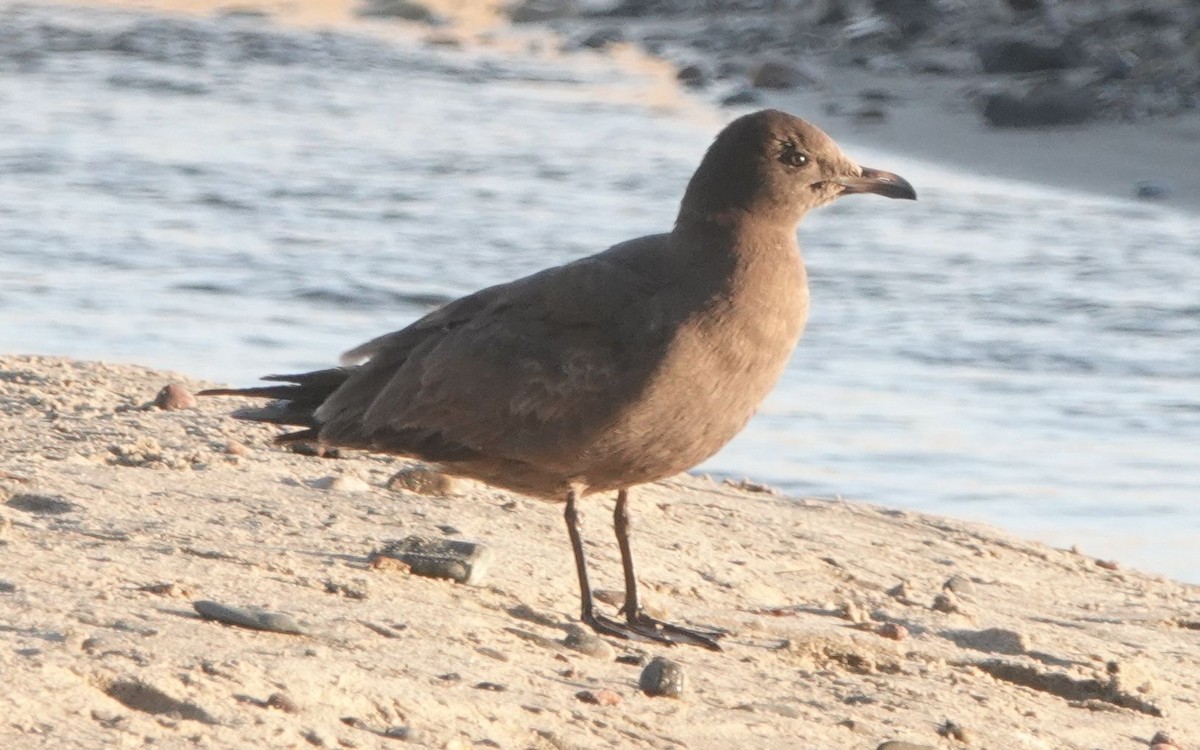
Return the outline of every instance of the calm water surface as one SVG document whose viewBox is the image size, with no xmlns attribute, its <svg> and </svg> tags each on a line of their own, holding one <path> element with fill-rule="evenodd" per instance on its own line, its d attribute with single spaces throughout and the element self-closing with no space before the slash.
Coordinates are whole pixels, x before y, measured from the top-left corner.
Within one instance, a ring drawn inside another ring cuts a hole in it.
<svg viewBox="0 0 1200 750">
<path fill-rule="evenodd" d="M 0 351 L 45 353 L 140 363 L 243 384 L 264 373 L 325 366 L 351 345 L 407 323 L 455 296 L 670 226 L 682 188 L 722 118 L 699 105 L 653 103 L 652 80 L 598 58 L 552 59 L 420 46 L 352 32 L 303 32 L 245 19 L 180 19 L 43 6 L 0 6 Z M 850 198 L 807 219 L 801 231 L 814 294 L 813 317 L 789 371 L 752 426 L 703 470 L 776 484 L 794 493 L 863 500 L 991 521 L 1022 533 L 1200 582 L 1200 218 L 1157 207 L 984 180 L 848 146 L 862 162 L 899 171 L 919 186 L 920 203 Z"/>
</svg>

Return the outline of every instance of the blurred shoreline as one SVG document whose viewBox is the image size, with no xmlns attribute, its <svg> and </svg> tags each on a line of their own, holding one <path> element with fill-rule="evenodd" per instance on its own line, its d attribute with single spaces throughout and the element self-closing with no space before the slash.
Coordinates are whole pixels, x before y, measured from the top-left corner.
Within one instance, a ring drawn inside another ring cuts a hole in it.
<svg viewBox="0 0 1200 750">
<path fill-rule="evenodd" d="M 1200 114 L 1193 110 L 1169 115 L 1148 115 L 1131 122 L 1097 118 L 1082 124 L 1045 127 L 1000 128 L 988 126 L 980 115 L 979 92 L 994 88 L 1000 76 L 965 71 L 918 75 L 839 63 L 837 54 L 812 54 L 793 59 L 748 51 L 735 72 L 724 78 L 694 71 L 728 68 L 730 39 L 702 40 L 704 34 L 714 34 L 711 14 L 701 26 L 583 12 L 577 5 L 531 1 L 505 7 L 492 0 L 427 0 L 423 2 L 338 0 L 255 0 L 237 4 L 224 0 L 80 0 L 84 4 L 174 13 L 264 15 L 286 25 L 349 27 L 373 33 L 410 35 L 430 45 L 486 46 L 526 54 L 553 55 L 562 52 L 616 57 L 643 70 L 660 60 L 664 79 L 679 78 L 679 89 L 691 89 L 700 101 L 727 100 L 725 121 L 740 112 L 770 106 L 790 111 L 820 124 L 850 149 L 863 147 L 927 161 L 971 174 L 1026 182 L 1119 199 L 1141 198 L 1192 214 L 1200 212 Z M 780 78 L 761 86 L 738 84 L 743 77 L 758 76 L 773 64 Z M 732 21 L 753 16 L 735 7 L 727 13 Z M 685 59 L 700 60 L 700 65 L 684 64 Z M 757 58 L 769 61 L 755 69 Z"/>
</svg>

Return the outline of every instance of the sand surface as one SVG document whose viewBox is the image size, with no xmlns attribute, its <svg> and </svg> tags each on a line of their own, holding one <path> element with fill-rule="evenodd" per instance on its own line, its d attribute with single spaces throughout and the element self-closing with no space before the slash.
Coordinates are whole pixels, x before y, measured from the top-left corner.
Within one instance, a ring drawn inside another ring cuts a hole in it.
<svg viewBox="0 0 1200 750">
<path fill-rule="evenodd" d="M 853 503 L 793 499 L 682 476 L 635 493 L 635 549 L 650 602 L 674 618 L 729 629 L 724 653 L 619 642 L 588 655 L 561 644 L 578 608 L 573 570 L 559 507 L 467 483 L 441 498 L 388 489 L 388 478 L 409 464 L 386 457 L 314 458 L 271 447 L 272 428 L 228 420 L 229 400 L 203 400 L 196 409 L 166 411 L 148 405 L 167 382 L 201 387 L 182 375 L 51 357 L 0 357 L 0 675 L 0 747 L 393 747 L 407 744 L 440 748 L 873 748 L 891 739 L 928 747 L 1138 749 L 1163 730 L 1193 748 L 1200 717 L 1200 589 L 1022 540 L 976 525 Z M 479 586 L 462 585 L 368 564 L 371 551 L 412 534 L 481 541 L 495 557 Z M 595 575 L 604 590 L 619 586 L 619 561 L 609 525 L 610 499 L 592 498 L 584 521 Z M 288 614 L 307 631 L 301 635 L 251 630 L 201 619 L 192 604 L 203 600 Z M 681 664 L 687 681 L 681 698 L 651 697 L 637 689 L 641 666 L 617 658 L 666 656 Z M 614 703 L 586 703 L 586 692 Z"/>
</svg>

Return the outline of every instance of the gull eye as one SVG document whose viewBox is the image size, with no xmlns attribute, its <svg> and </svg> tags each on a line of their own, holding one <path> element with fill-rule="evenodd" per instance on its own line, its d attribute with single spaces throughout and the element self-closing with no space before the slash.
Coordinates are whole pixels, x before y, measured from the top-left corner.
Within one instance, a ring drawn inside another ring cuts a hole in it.
<svg viewBox="0 0 1200 750">
<path fill-rule="evenodd" d="M 789 142 L 783 142 L 779 160 L 783 163 L 792 167 L 800 167 L 806 165 L 809 160 L 807 155 L 799 151 L 793 143 Z"/>
</svg>

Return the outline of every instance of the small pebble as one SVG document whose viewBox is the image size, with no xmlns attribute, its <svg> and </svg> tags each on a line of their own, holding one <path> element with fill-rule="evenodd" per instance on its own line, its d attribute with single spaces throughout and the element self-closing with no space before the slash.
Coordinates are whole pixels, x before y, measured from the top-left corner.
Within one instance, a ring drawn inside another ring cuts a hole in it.
<svg viewBox="0 0 1200 750">
<path fill-rule="evenodd" d="M 937 730 L 940 736 L 965 744 L 970 744 L 971 740 L 971 736 L 967 729 L 951 720 L 946 720 Z"/>
<path fill-rule="evenodd" d="M 1026 636 L 1016 631 L 1002 628 L 989 628 L 984 630 L 974 631 L 950 631 L 947 636 L 959 646 L 983 652 L 1010 655 L 1021 655 L 1030 652 L 1030 645 Z"/>
<path fill-rule="evenodd" d="M 495 692 L 503 692 L 507 691 L 507 687 L 501 684 L 492 682 L 485 681 L 474 684 L 473 688 L 477 689 Z"/>
<path fill-rule="evenodd" d="M 392 476 L 386 484 L 387 488 L 394 491 L 404 491 L 427 496 L 442 497 L 454 495 L 461 491 L 461 482 L 453 477 L 429 467 L 420 465 L 403 469 Z"/>
<path fill-rule="evenodd" d="M 293 699 L 286 694 L 281 692 L 277 692 L 270 695 L 265 703 L 265 707 L 277 709 L 286 713 L 295 714 L 300 713 L 300 708 Z"/>
<path fill-rule="evenodd" d="M 572 624 L 568 628 L 567 634 L 561 644 L 574 651 L 603 660 L 612 661 L 615 657 L 615 650 L 611 645 L 594 633 L 576 624 Z"/>
<path fill-rule="evenodd" d="M 639 678 L 639 688 L 649 696 L 680 697 L 684 691 L 686 682 L 683 667 L 676 662 L 660 656 L 651 660 L 643 670 Z"/>
<path fill-rule="evenodd" d="M 604 706 L 609 706 L 618 704 L 621 700 L 621 696 L 614 691 L 607 689 L 602 689 L 597 691 L 585 690 L 576 693 L 576 698 L 585 703 Z"/>
<path fill-rule="evenodd" d="M 1150 742 L 1151 746 L 1150 750 L 1179 750 L 1178 746 L 1170 735 L 1163 731 L 1158 731 L 1153 737 Z"/>
<path fill-rule="evenodd" d="M 408 565 L 413 574 L 428 577 L 449 579 L 469 585 L 478 585 L 491 565 L 493 555 L 490 548 L 482 544 L 465 541 L 426 536 L 412 535 L 402 540 L 390 542 L 383 548 L 372 553 L 369 559 L 373 567 L 380 567 L 379 558 L 391 558 Z"/>
<path fill-rule="evenodd" d="M 163 410 L 167 411 L 193 409 L 197 406 L 197 401 L 195 396 L 183 386 L 173 383 L 165 386 L 159 391 L 154 400 L 154 405 Z"/>
<path fill-rule="evenodd" d="M 902 625 L 895 623 L 883 623 L 876 631 L 877 634 L 885 638 L 898 641 L 908 638 L 908 630 Z"/>
<path fill-rule="evenodd" d="M 934 610 L 947 613 L 956 613 L 962 611 L 957 598 L 951 591 L 944 591 L 936 596 L 931 606 Z"/>
<path fill-rule="evenodd" d="M 1111 560 L 1096 560 L 1095 563 L 1098 567 L 1108 570 L 1119 570 L 1119 563 Z"/>
<path fill-rule="evenodd" d="M 252 629 L 291 634 L 308 634 L 308 630 L 295 621 L 292 616 L 282 613 L 271 612 L 257 608 L 227 606 L 214 601 L 201 600 L 193 603 L 193 608 L 204 618 Z"/>
<path fill-rule="evenodd" d="M 955 575 L 945 581 L 943 585 L 943 590 L 949 591 L 960 596 L 972 596 L 977 592 L 974 584 L 969 578 L 959 575 Z"/>
<path fill-rule="evenodd" d="M 234 456 L 244 456 L 249 454 L 250 450 L 247 446 L 240 442 L 235 440 L 228 440 L 224 447 L 224 452 L 229 455 Z"/>
<path fill-rule="evenodd" d="M 888 589 L 886 593 L 901 602 L 905 603 L 909 603 L 913 602 L 910 582 L 903 579 L 900 583 L 890 589 Z"/>
</svg>

